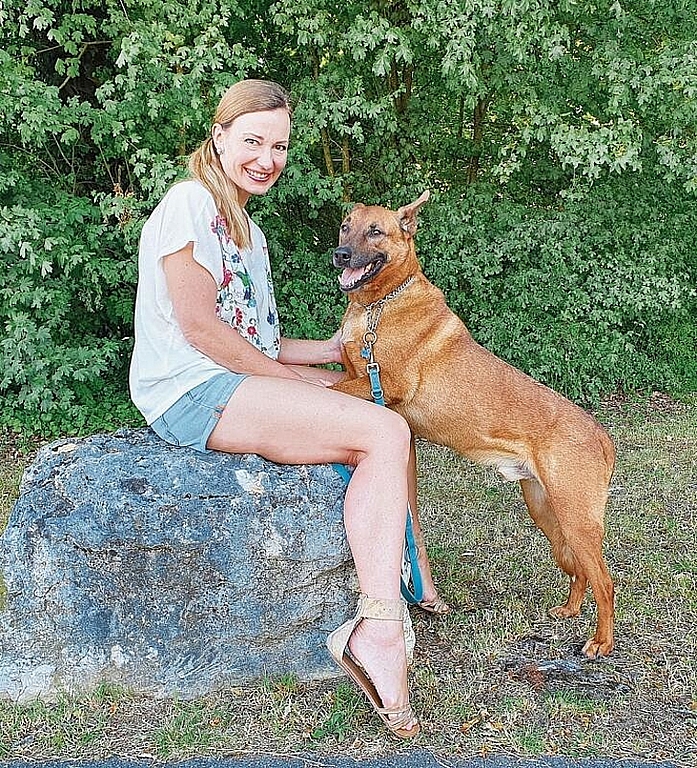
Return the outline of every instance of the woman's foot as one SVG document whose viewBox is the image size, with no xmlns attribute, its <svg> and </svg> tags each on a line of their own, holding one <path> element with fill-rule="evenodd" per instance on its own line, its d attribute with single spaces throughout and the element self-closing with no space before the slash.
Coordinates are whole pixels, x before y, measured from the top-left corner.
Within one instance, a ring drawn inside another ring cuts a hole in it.
<svg viewBox="0 0 697 768">
<path fill-rule="evenodd" d="M 351 635 L 349 642 L 349 649 L 355 660 L 359 662 L 372 682 L 380 698 L 384 709 L 408 714 L 407 719 L 400 726 L 400 730 L 414 733 L 406 735 L 416 735 L 420 729 L 418 719 L 410 709 L 404 636 L 401 622 L 381 622 L 371 619 L 363 619 Z M 388 720 L 395 721 L 398 716 L 388 716 Z"/>
<path fill-rule="evenodd" d="M 451 607 L 443 600 L 436 593 L 435 597 L 430 599 L 425 598 L 416 604 L 417 607 L 428 613 L 438 616 L 445 616 L 451 612 Z"/>
<path fill-rule="evenodd" d="M 327 647 L 336 662 L 364 692 L 377 713 L 393 735 L 401 739 L 409 739 L 421 732 L 418 720 L 409 703 L 405 644 L 403 630 L 403 622 L 406 605 L 401 599 L 373 599 L 361 594 L 356 615 L 328 635 Z"/>
</svg>

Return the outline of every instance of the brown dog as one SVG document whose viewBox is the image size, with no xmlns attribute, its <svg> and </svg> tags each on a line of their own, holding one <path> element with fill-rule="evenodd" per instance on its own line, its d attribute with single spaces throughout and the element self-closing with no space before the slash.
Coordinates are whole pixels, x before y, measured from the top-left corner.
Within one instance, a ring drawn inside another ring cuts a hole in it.
<svg viewBox="0 0 697 768">
<path fill-rule="evenodd" d="M 604 511 L 615 458 L 614 446 L 604 429 L 586 412 L 478 345 L 458 317 L 447 306 L 442 293 L 422 274 L 415 252 L 416 213 L 429 196 L 427 191 L 419 199 L 395 212 L 382 207 L 357 204 L 341 225 L 339 243 L 333 258 L 335 267 L 343 269 L 339 284 L 350 299 L 341 330 L 346 378 L 333 388 L 369 400 L 372 390 L 366 366 L 373 355 L 387 405 L 404 416 L 416 435 L 450 448 L 476 462 L 494 467 L 508 480 L 519 480 L 532 520 L 548 536 L 556 563 L 570 576 L 570 592 L 566 604 L 550 611 L 555 617 L 577 617 L 589 582 L 597 604 L 597 630 L 582 650 L 588 658 L 608 655 L 613 649 L 614 615 L 614 586 L 602 555 Z"/>
</svg>

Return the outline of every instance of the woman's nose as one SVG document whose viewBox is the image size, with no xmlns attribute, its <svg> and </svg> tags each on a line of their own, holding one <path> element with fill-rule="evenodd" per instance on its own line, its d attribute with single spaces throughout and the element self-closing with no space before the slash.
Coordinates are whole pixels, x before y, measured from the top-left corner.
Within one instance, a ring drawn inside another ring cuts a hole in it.
<svg viewBox="0 0 697 768">
<path fill-rule="evenodd" d="M 273 168 L 273 157 L 272 148 L 268 146 L 265 146 L 261 148 L 257 158 L 258 163 L 264 168 Z"/>
</svg>

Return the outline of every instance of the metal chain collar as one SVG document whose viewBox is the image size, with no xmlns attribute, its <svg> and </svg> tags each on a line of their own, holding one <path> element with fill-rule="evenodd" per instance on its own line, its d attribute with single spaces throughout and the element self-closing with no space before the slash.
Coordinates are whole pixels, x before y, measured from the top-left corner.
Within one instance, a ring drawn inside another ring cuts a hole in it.
<svg viewBox="0 0 697 768">
<path fill-rule="evenodd" d="M 404 291 L 415 279 L 415 275 L 412 275 L 392 291 L 382 298 L 368 305 L 362 305 L 366 311 L 367 317 L 367 324 L 366 331 L 363 336 L 364 347 L 360 355 L 365 359 L 367 359 L 374 364 L 373 347 L 377 341 L 377 335 L 376 330 L 385 305 L 390 300 L 394 298 Z"/>
</svg>

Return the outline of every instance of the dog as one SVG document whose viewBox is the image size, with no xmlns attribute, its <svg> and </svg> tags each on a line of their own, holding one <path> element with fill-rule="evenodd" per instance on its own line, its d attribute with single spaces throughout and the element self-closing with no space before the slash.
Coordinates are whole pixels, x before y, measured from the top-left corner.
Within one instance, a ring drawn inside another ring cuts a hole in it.
<svg viewBox="0 0 697 768">
<path fill-rule="evenodd" d="M 414 240 L 419 209 L 429 198 L 428 190 L 417 201 L 393 211 L 379 206 L 356 205 L 341 224 L 338 245 L 333 254 L 333 265 L 342 271 L 338 281 L 349 302 L 340 327 L 345 377 L 333 388 L 364 399 L 374 399 L 376 367 L 385 405 L 403 415 L 415 435 L 444 446 L 480 464 L 494 466 L 507 481 L 519 481 L 530 516 L 548 538 L 555 561 L 570 578 L 568 602 L 549 611 L 556 618 L 578 616 L 589 583 L 597 605 L 596 634 L 583 645 L 583 654 L 590 659 L 610 655 L 614 646 L 614 585 L 603 557 L 604 513 L 615 460 L 615 449 L 609 435 L 593 417 L 567 399 L 518 370 L 476 343 L 460 318 L 450 310 L 441 291 L 424 277 L 417 259 Z"/>
</svg>

